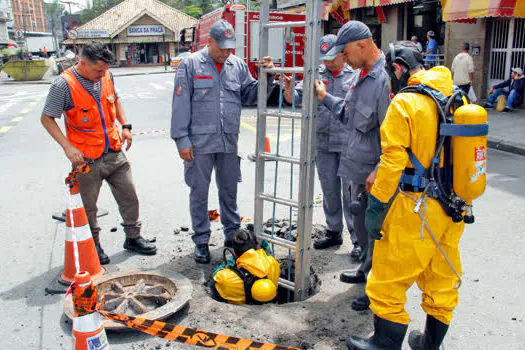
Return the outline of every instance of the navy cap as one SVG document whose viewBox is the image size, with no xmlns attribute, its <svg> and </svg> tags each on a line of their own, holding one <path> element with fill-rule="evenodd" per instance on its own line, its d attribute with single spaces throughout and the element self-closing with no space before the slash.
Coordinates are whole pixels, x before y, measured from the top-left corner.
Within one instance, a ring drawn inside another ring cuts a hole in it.
<svg viewBox="0 0 525 350">
<path fill-rule="evenodd" d="M 336 35 L 330 34 L 322 37 L 320 43 L 320 60 L 325 61 L 330 61 L 334 60 L 337 54 L 333 55 L 329 55 L 327 54 L 335 45 L 337 39 Z"/>
<path fill-rule="evenodd" d="M 234 30 L 231 24 L 224 20 L 219 20 L 212 25 L 210 31 L 210 36 L 217 42 L 220 49 L 235 49 L 236 40 Z"/>
<path fill-rule="evenodd" d="M 352 20 L 344 24 L 338 32 L 336 41 L 335 45 L 327 54 L 331 56 L 334 56 L 341 52 L 348 43 L 372 37 L 372 34 L 368 26 L 363 23 L 359 21 Z"/>
</svg>

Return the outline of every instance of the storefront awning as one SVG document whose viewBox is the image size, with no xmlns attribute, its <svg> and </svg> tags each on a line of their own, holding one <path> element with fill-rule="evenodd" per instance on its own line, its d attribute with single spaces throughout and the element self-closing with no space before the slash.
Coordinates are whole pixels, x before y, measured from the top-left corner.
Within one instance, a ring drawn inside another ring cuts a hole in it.
<svg viewBox="0 0 525 350">
<path fill-rule="evenodd" d="M 456 21 L 486 17 L 516 17 L 525 18 L 525 0 L 441 0 L 444 21 Z"/>
<path fill-rule="evenodd" d="M 371 7 L 375 6 L 374 4 L 374 0 L 344 0 L 344 9 L 346 10 L 350 10 L 363 7 Z"/>
<path fill-rule="evenodd" d="M 398 4 L 411 2 L 415 0 L 375 0 L 374 2 L 376 7 L 381 6 L 386 6 Z"/>
</svg>

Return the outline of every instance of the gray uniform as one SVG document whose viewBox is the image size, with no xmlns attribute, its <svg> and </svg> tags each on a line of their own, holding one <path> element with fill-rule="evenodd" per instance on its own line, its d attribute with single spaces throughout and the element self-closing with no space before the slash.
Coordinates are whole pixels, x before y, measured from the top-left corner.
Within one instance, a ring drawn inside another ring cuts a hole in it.
<svg viewBox="0 0 525 350">
<path fill-rule="evenodd" d="M 338 174 L 349 178 L 351 182 L 352 194 L 354 198 L 360 193 L 365 191 L 366 178 L 375 168 L 378 163 L 381 152 L 379 127 L 385 117 L 390 101 L 389 77 L 385 69 L 385 58 L 382 54 L 365 77 L 358 80 L 353 89 L 351 88 L 343 99 L 327 94 L 322 103 L 332 111 L 333 116 L 345 124 L 345 130 L 347 137 L 346 145 L 343 149 Z M 354 217 L 354 227 L 363 251 L 367 251 L 366 261 L 359 267 L 363 272 L 368 273 L 371 267 L 373 239 L 369 238 L 364 225 L 364 214 Z"/>
<path fill-rule="evenodd" d="M 323 193 L 323 207 L 326 220 L 327 229 L 336 232 L 340 232 L 344 229 L 343 220 L 343 214 L 354 245 L 358 242 L 353 226 L 353 219 L 350 213 L 351 195 L 349 190 L 350 184 L 349 180 L 345 177 L 338 176 L 342 149 L 346 142 L 344 126 L 340 121 L 332 118 L 330 110 L 323 104 L 319 102 L 317 111 L 316 128 L 316 162 L 318 174 Z M 332 73 L 322 64 L 319 69 L 319 79 L 324 82 L 328 93 L 339 98 L 344 98 L 350 87 L 355 85 L 360 73 L 352 70 L 346 63 L 343 70 L 334 78 Z M 302 104 L 303 84 L 302 80 L 295 88 L 295 100 L 298 104 Z"/>
<path fill-rule="evenodd" d="M 219 73 L 215 63 L 206 48 L 191 55 L 182 62 L 176 72 L 172 111 L 171 136 L 175 141 L 179 151 L 193 146 L 194 158 L 192 162 L 184 162 L 185 183 L 190 187 L 190 211 L 194 234 L 192 238 L 195 244 L 207 244 L 210 237 L 210 222 L 208 216 L 208 193 L 212 170 L 215 168 L 219 198 L 221 221 L 224 227 L 225 238 L 229 239 L 233 233 L 241 224 L 237 206 L 237 184 L 240 179 L 240 163 L 237 154 L 237 148 L 240 125 L 241 107 L 245 105 L 254 105 L 257 101 L 258 82 L 250 75 L 247 65 L 238 57 L 230 55 Z M 269 78 L 269 88 L 273 88 L 273 80 Z"/>
</svg>

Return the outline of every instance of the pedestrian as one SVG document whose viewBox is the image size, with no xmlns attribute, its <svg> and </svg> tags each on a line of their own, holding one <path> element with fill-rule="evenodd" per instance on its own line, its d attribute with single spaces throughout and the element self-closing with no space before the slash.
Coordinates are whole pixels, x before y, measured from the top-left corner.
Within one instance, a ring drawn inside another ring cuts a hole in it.
<svg viewBox="0 0 525 350">
<path fill-rule="evenodd" d="M 215 169 L 215 176 L 218 189 L 221 222 L 224 228 L 225 246 L 231 246 L 231 235 L 240 227 L 240 218 L 237 205 L 237 185 L 241 178 L 240 159 L 237 155 L 241 108 L 247 105 L 257 104 L 258 83 L 250 74 L 245 61 L 230 53 L 235 46 L 235 34 L 232 26 L 226 20 L 219 20 L 211 26 L 207 47 L 184 59 L 179 66 L 176 73 L 172 108 L 171 137 L 176 142 L 180 156 L 184 161 L 184 176 L 186 184 L 190 187 L 190 209 L 193 231 L 192 239 L 196 245 L 194 258 L 197 263 L 207 264 L 211 261 L 208 243 L 210 239 L 210 223 L 208 215 L 208 193 L 212 170 Z M 264 57 L 260 66 L 273 69 L 273 63 L 270 57 Z M 273 77 L 269 75 L 268 86 L 270 93 L 273 88 Z"/>
<path fill-rule="evenodd" d="M 465 42 L 461 53 L 454 57 L 451 69 L 453 73 L 453 82 L 457 87 L 462 89 L 467 95 L 473 83 L 474 65 L 472 57 L 469 53 L 470 48 L 470 44 L 467 42 Z"/>
<path fill-rule="evenodd" d="M 454 309 L 458 302 L 458 292 L 456 288 L 459 278 L 455 271 L 461 271 L 458 244 L 464 228 L 464 221 L 455 222 L 446 213 L 438 199 L 414 181 L 414 175 L 419 173 L 420 168 L 428 169 L 435 157 L 438 132 L 438 122 L 442 117 L 438 115 L 435 99 L 421 93 L 400 91 L 392 100 L 381 128 L 381 139 L 382 153 L 375 180 L 371 185 L 365 224 L 368 232 L 376 241 L 374 249 L 373 264 L 365 290 L 371 301 L 370 308 L 374 314 L 374 335 L 367 339 L 351 336 L 347 342 L 348 349 L 401 349 L 408 326 L 409 316 L 404 307 L 406 300 L 406 292 L 415 281 L 423 292 L 422 307 L 427 314 L 426 333 L 412 332 L 409 337 L 409 344 L 412 349 L 438 349 L 447 331 Z M 404 69 L 410 72 L 409 86 L 425 87 L 449 97 L 453 92 L 452 73 L 445 67 L 438 67 L 425 71 L 423 67 L 423 57 L 415 48 L 397 44 L 387 57 L 388 66 L 399 80 Z M 416 203 L 421 196 L 423 202 L 421 212 L 416 212 Z M 421 175 L 428 180 L 429 174 L 423 170 Z M 433 232 L 435 239 L 431 238 L 429 230 Z M 441 247 L 448 257 L 442 254 Z"/>
<path fill-rule="evenodd" d="M 503 111 L 506 112 L 511 112 L 513 107 L 514 108 L 522 105 L 525 91 L 525 77 L 521 68 L 518 67 L 512 68 L 511 77 L 507 80 L 493 86 L 489 91 L 489 97 L 487 102 L 484 107 L 487 108 L 493 108 L 499 96 L 505 96 L 507 100 L 506 105 Z"/>
<path fill-rule="evenodd" d="M 430 29 L 427 33 L 427 40 L 428 40 L 425 53 L 424 51 L 423 54 L 424 58 L 425 56 L 425 64 L 430 68 L 435 66 L 437 62 L 436 59 L 437 59 L 438 47 L 437 42 L 435 39 L 435 32 L 431 30 Z"/>
<path fill-rule="evenodd" d="M 44 45 L 43 52 L 43 56 L 44 58 L 48 58 L 48 52 L 46 47 Z"/>
<path fill-rule="evenodd" d="M 419 42 L 418 37 L 414 35 L 414 36 L 411 37 L 411 41 L 416 45 L 419 51 L 419 52 L 423 52 L 423 48 L 421 43 Z"/>
<path fill-rule="evenodd" d="M 345 98 L 339 98 L 329 94 L 323 82 L 319 80 L 315 82 L 317 97 L 332 113 L 334 117 L 341 121 L 345 126 L 346 143 L 343 147 L 338 175 L 349 178 L 351 184 L 352 198 L 366 198 L 366 184 L 373 179 L 375 169 L 378 163 L 381 149 L 380 145 L 379 128 L 383 120 L 390 101 L 389 77 L 385 69 L 385 58 L 372 39 L 372 34 L 370 30 L 364 23 L 357 21 L 349 21 L 339 30 L 335 46 L 327 54 L 334 55 L 342 51 L 347 63 L 355 70 L 360 69 L 359 78 L 356 84 L 348 90 Z M 365 283 L 372 264 L 373 241 L 367 234 L 364 224 L 364 209 L 354 216 L 353 224 L 360 244 L 364 252 L 364 261 L 356 271 L 343 271 L 340 276 L 341 281 L 347 283 Z M 369 302 L 367 295 L 363 293 L 353 301 L 352 308 L 356 310 L 363 310 L 368 308 Z"/>
<path fill-rule="evenodd" d="M 263 240 L 260 247 L 254 233 L 246 229 L 240 228 L 233 233 L 232 238 L 232 245 L 233 253 L 229 248 L 225 248 L 224 257 L 224 262 L 215 269 L 211 278 L 210 283 L 211 294 L 214 299 L 220 301 L 238 305 L 247 304 L 259 304 L 274 301 L 277 294 L 278 281 L 280 274 L 280 264 L 272 255 L 270 251 L 270 246 Z M 232 254 L 230 258 L 225 258 L 228 251 Z"/>
<path fill-rule="evenodd" d="M 132 144 L 131 126 L 128 122 L 119 98 L 116 94 L 112 74 L 107 70 L 113 56 L 103 43 L 95 42 L 84 46 L 79 63 L 65 71 L 52 82 L 41 118 L 42 125 L 62 148 L 74 167 L 85 163 L 89 164 L 90 172 L 77 175 L 78 184 L 99 259 L 101 264 L 107 264 L 111 261 L 101 246 L 99 237 L 101 229 L 97 220 L 97 201 L 102 183 L 104 179 L 108 184 L 116 201 L 123 220 L 122 224 L 126 237 L 124 244 L 125 249 L 147 255 L 156 254 L 156 246 L 141 236 L 141 222 L 139 218 L 139 202 L 132 178 L 130 165 L 122 149 L 124 142 L 128 151 Z M 66 137 L 62 132 L 56 121 L 63 113 L 65 117 Z M 119 131 L 116 121 L 120 123 L 123 131 Z"/>
<path fill-rule="evenodd" d="M 43 54 L 42 48 L 39 48 L 39 54 L 38 54 L 40 58 L 44 57 L 44 52 Z"/>
<path fill-rule="evenodd" d="M 344 126 L 340 121 L 333 118 L 329 109 L 319 102 L 317 110 L 316 125 L 316 165 L 323 195 L 323 207 L 326 223 L 326 230 L 323 235 L 316 237 L 313 244 L 315 249 L 323 249 L 343 244 L 342 232 L 344 228 L 343 216 L 353 244 L 351 257 L 357 260 L 362 256 L 362 250 L 353 227 L 353 219 L 350 209 L 351 202 L 350 181 L 345 177 L 337 176 L 340 164 L 343 145 L 346 140 Z M 349 89 L 357 82 L 359 71 L 355 71 L 346 63 L 342 51 L 333 56 L 327 54 L 335 45 L 337 39 L 336 35 L 330 34 L 323 37 L 320 42 L 320 59 L 323 63 L 319 68 L 319 79 L 325 84 L 327 92 L 338 98 L 344 99 Z M 303 93 L 303 81 L 299 82 L 296 87 L 292 89 L 291 78 L 284 76 L 284 99 L 291 104 L 293 100 L 298 106 L 302 103 Z"/>
</svg>

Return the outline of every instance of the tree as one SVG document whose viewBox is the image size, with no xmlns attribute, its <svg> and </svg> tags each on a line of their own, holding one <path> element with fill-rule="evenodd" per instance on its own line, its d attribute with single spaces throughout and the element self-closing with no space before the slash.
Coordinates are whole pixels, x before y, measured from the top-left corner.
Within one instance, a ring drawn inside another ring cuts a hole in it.
<svg viewBox="0 0 525 350">
<path fill-rule="evenodd" d="M 198 18 L 201 14 L 202 16 L 203 12 L 202 8 L 192 4 L 193 5 L 186 6 L 182 11 L 187 14 L 195 18 Z"/>
</svg>

